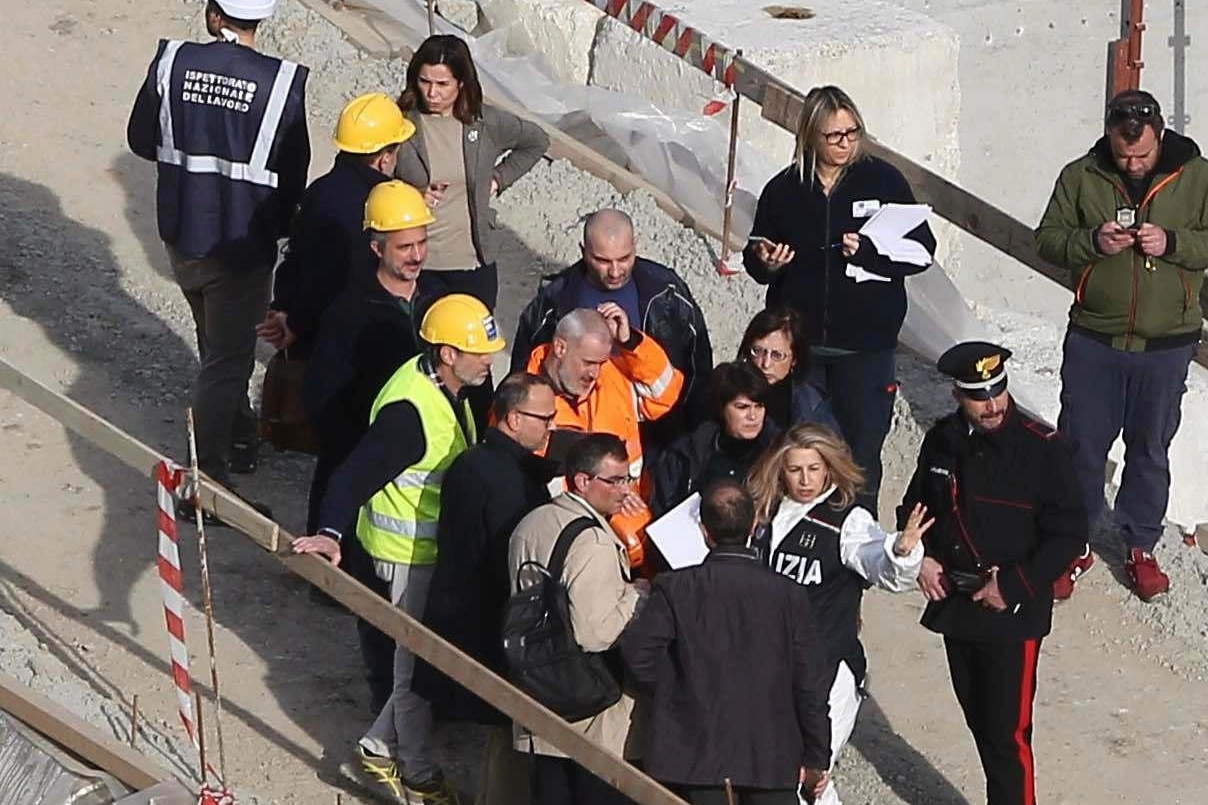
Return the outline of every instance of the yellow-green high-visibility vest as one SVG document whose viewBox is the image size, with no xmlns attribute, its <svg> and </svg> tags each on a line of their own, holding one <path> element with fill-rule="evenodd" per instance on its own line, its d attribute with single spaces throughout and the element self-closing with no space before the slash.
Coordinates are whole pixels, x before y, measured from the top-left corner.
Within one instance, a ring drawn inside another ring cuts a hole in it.
<svg viewBox="0 0 1208 805">
<path fill-rule="evenodd" d="M 420 416 L 426 447 L 424 455 L 371 497 L 358 514 L 357 535 L 369 555 L 378 560 L 407 565 L 433 565 L 437 554 L 436 534 L 441 504 L 441 490 L 444 473 L 454 459 L 477 439 L 468 403 L 462 402 L 464 420 L 469 433 L 468 441 L 446 394 L 420 367 L 421 358 L 417 356 L 400 367 L 381 389 L 371 408 L 370 425 L 387 405 L 406 400 L 414 405 Z"/>
</svg>

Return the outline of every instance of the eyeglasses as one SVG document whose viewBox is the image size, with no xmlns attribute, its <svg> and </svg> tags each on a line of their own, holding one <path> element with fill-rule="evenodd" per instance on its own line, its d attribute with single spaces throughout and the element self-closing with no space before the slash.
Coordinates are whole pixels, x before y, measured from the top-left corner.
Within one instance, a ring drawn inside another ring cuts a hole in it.
<svg viewBox="0 0 1208 805">
<path fill-rule="evenodd" d="M 774 363 L 780 363 L 791 359 L 792 354 L 775 349 L 769 349 L 757 346 L 751 346 L 748 351 L 749 355 L 751 359 L 757 361 L 766 356 Z"/>
<path fill-rule="evenodd" d="M 592 475 L 591 478 L 602 482 L 615 488 L 620 488 L 633 485 L 638 479 L 630 475 L 621 476 L 611 476 L 607 477 L 598 475 Z"/>
<path fill-rule="evenodd" d="M 1128 119 L 1145 120 L 1151 120 L 1157 118 L 1159 114 L 1156 105 L 1148 103 L 1136 103 L 1111 106 L 1108 111 L 1109 120 L 1124 120 Z"/>
<path fill-rule="evenodd" d="M 862 128 L 858 126 L 843 130 L 823 133 L 826 143 L 830 145 L 838 145 L 844 140 L 854 143 L 860 140 L 862 136 Z"/>
<path fill-rule="evenodd" d="M 539 420 L 548 425 L 551 422 L 556 418 L 557 412 L 546 414 L 541 414 L 517 409 L 513 409 L 515 413 Z"/>
</svg>

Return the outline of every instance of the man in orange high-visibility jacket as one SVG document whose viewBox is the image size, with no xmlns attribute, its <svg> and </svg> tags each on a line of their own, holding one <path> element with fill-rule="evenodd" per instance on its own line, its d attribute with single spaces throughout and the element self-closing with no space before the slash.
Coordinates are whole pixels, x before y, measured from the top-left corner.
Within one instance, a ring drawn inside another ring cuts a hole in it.
<svg viewBox="0 0 1208 805">
<path fill-rule="evenodd" d="M 548 378 L 557 393 L 555 423 L 559 430 L 611 433 L 625 441 L 630 467 L 630 482 L 641 482 L 611 523 L 624 540 L 633 566 L 640 566 L 645 558 L 643 530 L 652 515 L 644 502 L 650 489 L 644 472 L 639 423 L 658 419 L 673 408 L 683 388 L 684 376 L 671 363 L 662 346 L 630 325 L 626 314 L 619 304 L 605 301 L 597 310 L 582 308 L 567 313 L 557 324 L 552 342 L 535 348 L 530 356 L 527 370 Z"/>
</svg>

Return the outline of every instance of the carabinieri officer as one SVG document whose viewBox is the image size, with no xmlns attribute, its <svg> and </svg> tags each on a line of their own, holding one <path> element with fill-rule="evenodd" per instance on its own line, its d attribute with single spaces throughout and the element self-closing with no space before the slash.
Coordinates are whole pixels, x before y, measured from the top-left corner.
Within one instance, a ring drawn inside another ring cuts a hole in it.
<svg viewBox="0 0 1208 805">
<path fill-rule="evenodd" d="M 924 437 L 918 464 L 897 516 L 902 524 L 919 502 L 937 519 L 926 536 L 919 585 L 929 601 L 921 624 L 943 636 L 953 687 L 977 745 L 987 782 L 987 805 L 1033 805 L 1035 799 L 1032 721 L 1038 651 L 1051 626 L 1054 581 L 1081 551 L 1087 538 L 1087 522 L 1069 451 L 1055 430 L 1018 410 L 1008 391 L 1005 364 L 1011 352 L 989 342 L 965 342 L 948 349 L 936 364 L 940 372 L 953 378 L 953 395 L 960 408 L 934 425 Z"/>
</svg>

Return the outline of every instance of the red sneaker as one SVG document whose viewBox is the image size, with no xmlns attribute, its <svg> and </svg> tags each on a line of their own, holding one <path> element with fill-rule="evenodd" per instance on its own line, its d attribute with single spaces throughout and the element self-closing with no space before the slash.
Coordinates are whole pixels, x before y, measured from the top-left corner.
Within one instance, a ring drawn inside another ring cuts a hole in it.
<svg viewBox="0 0 1208 805">
<path fill-rule="evenodd" d="M 1092 568 L 1095 561 L 1088 544 L 1085 548 L 1083 555 L 1076 558 L 1056 581 L 1053 586 L 1053 596 L 1055 601 L 1063 601 L 1071 597 L 1075 584 L 1081 576 Z"/>
<path fill-rule="evenodd" d="M 1148 602 L 1168 592 L 1169 588 L 1169 578 L 1160 568 L 1154 556 L 1147 552 L 1137 549 L 1131 549 L 1125 564 L 1125 568 L 1132 590 L 1143 601 Z"/>
</svg>

